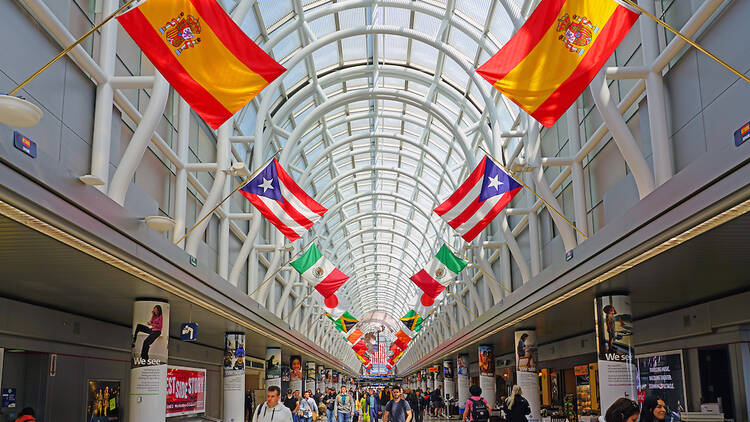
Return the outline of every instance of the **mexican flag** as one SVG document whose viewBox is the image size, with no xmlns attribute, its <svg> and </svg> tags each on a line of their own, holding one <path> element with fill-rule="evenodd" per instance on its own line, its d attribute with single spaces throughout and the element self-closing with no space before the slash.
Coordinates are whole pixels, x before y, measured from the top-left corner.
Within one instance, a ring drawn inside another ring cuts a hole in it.
<svg viewBox="0 0 750 422">
<path fill-rule="evenodd" d="M 327 308 L 335 308 L 338 304 L 338 299 L 335 295 L 336 291 L 349 277 L 336 268 L 329 260 L 324 257 L 318 249 L 315 244 L 312 244 L 305 253 L 291 264 L 301 275 L 302 279 L 313 284 L 316 291 Z"/>
<path fill-rule="evenodd" d="M 421 297 L 421 302 L 424 306 L 428 307 L 433 305 L 435 299 L 468 264 L 469 262 L 459 258 L 444 244 L 427 266 L 411 277 L 411 279 L 424 293 Z"/>
</svg>

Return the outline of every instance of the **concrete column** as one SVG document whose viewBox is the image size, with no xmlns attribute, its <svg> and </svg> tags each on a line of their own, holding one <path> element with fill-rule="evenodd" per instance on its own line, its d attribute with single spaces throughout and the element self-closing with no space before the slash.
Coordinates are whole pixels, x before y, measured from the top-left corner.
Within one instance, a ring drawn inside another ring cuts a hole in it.
<svg viewBox="0 0 750 422">
<path fill-rule="evenodd" d="M 487 400 L 491 408 L 494 408 L 496 400 L 496 387 L 495 376 L 494 353 L 494 346 L 490 344 L 478 345 L 480 375 L 479 380 L 479 385 L 482 390 L 482 397 Z"/>
<path fill-rule="evenodd" d="M 470 396 L 469 391 L 470 384 L 469 369 L 469 354 L 459 354 L 456 361 L 457 393 L 459 410 L 460 414 L 463 414 L 465 404 Z"/>
<path fill-rule="evenodd" d="M 165 300 L 157 299 L 138 299 L 134 302 L 133 313 L 131 370 L 130 375 L 130 386 L 128 415 L 130 420 L 138 420 L 158 422 L 166 420 L 166 392 L 169 328 L 169 304 Z"/>
<path fill-rule="evenodd" d="M 602 296 L 595 298 L 595 327 L 596 331 L 599 375 L 600 408 L 604 410 L 608 409 L 612 403 L 622 396 L 636 401 L 636 370 L 632 335 L 633 331 L 630 295 L 616 294 Z"/>
<path fill-rule="evenodd" d="M 539 377 L 537 371 L 537 351 L 536 334 L 534 330 L 521 330 L 515 332 L 515 338 L 516 384 L 521 387 L 523 396 L 528 400 L 531 411 L 531 414 L 527 416 L 528 422 L 539 422 L 541 418 Z"/>
<path fill-rule="evenodd" d="M 245 334 L 241 332 L 227 332 L 225 335 L 225 347 L 223 367 L 223 420 L 227 422 L 244 422 L 244 416 L 245 373 Z"/>
<path fill-rule="evenodd" d="M 266 388 L 273 386 L 277 386 L 281 389 L 281 349 L 277 347 L 266 347 L 266 370 L 265 374 L 266 382 Z"/>
</svg>

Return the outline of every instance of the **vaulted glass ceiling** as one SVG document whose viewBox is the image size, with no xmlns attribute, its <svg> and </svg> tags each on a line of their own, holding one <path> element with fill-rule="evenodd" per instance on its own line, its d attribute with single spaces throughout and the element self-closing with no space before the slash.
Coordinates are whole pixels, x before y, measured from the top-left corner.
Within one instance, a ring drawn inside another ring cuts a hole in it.
<svg viewBox="0 0 750 422">
<path fill-rule="evenodd" d="M 240 27 L 288 70 L 279 82 L 270 86 L 241 113 L 237 123 L 246 135 L 264 133 L 266 155 L 283 146 L 282 163 L 304 189 L 330 210 L 313 229 L 322 252 L 351 278 L 340 290 L 354 315 L 364 318 L 365 326 L 395 321 L 415 304 L 419 296 L 409 277 L 421 268 L 445 240 L 460 245 L 449 228 L 431 210 L 450 195 L 479 157 L 478 144 L 491 145 L 490 121 L 498 121 L 502 129 L 510 129 L 519 112 L 473 72 L 510 38 L 523 13 L 532 7 L 533 0 L 503 0 L 413 1 L 407 0 L 347 1 L 274 0 L 240 1 L 224 0 L 222 5 L 234 15 L 251 6 Z"/>
</svg>

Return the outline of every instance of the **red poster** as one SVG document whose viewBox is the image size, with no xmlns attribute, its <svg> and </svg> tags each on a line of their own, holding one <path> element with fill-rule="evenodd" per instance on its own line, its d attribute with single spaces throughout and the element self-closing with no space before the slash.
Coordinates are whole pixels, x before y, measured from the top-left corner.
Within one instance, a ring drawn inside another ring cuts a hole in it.
<svg viewBox="0 0 750 422">
<path fill-rule="evenodd" d="M 167 372 L 167 391 L 166 400 L 167 416 L 174 416 L 203 413 L 205 412 L 205 399 L 206 369 L 169 366 Z"/>
</svg>

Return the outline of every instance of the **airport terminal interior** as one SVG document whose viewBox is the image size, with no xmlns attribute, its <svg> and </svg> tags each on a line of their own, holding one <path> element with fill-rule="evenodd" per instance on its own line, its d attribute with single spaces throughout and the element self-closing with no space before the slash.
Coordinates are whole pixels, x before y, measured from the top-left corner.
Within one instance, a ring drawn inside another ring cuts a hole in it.
<svg viewBox="0 0 750 422">
<path fill-rule="evenodd" d="M 415 422 L 445 420 L 480 422 L 750 422 L 750 81 L 750 0 L 0 0 L 0 422 L 198 422 L 359 422 Z"/>
</svg>

